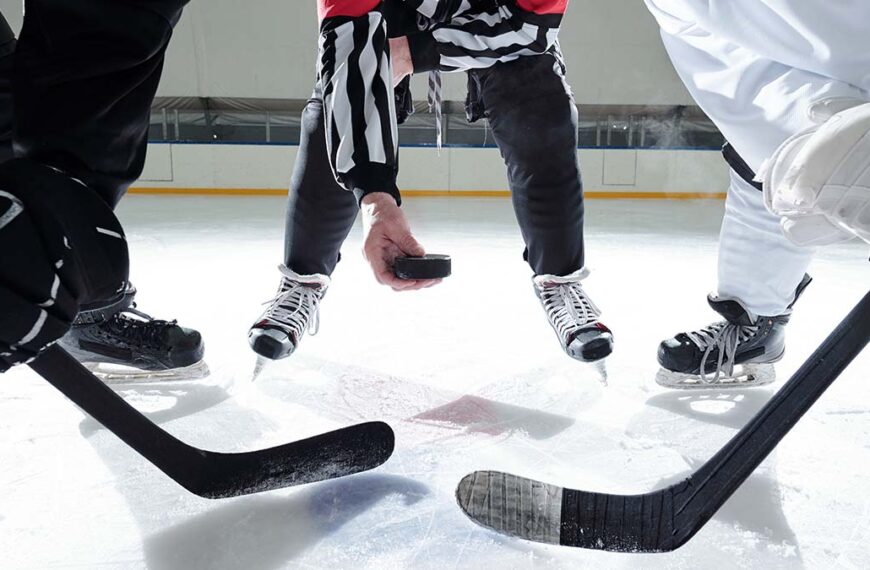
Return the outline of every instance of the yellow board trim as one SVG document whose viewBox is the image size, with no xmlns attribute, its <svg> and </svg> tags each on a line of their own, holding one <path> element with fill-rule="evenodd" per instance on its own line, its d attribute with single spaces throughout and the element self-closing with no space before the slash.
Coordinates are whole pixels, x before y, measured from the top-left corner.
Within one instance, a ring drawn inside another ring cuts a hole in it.
<svg viewBox="0 0 870 570">
<path fill-rule="evenodd" d="M 129 194 L 150 195 L 223 196 L 284 196 L 289 192 L 285 189 L 267 188 L 205 188 L 181 187 L 177 188 L 161 187 L 134 187 L 129 190 Z M 727 193 L 679 192 L 597 191 L 586 191 L 584 195 L 586 199 L 666 199 L 670 200 L 725 199 Z M 511 196 L 509 191 L 457 191 L 435 190 L 402 190 L 403 197 L 464 197 L 487 198 L 503 198 Z"/>
</svg>

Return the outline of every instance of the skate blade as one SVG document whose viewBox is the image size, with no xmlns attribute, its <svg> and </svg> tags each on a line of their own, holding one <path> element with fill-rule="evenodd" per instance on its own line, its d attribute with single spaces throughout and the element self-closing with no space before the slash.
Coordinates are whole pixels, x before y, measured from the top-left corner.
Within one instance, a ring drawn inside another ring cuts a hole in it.
<svg viewBox="0 0 870 570">
<path fill-rule="evenodd" d="M 567 353 L 574 361 L 582 363 L 592 370 L 601 384 L 606 387 L 608 384 L 608 374 L 606 364 L 606 357 L 596 360 L 586 360 L 581 357 L 572 355 L 571 353 Z"/>
<path fill-rule="evenodd" d="M 716 381 L 712 381 L 713 375 L 708 376 L 709 381 L 705 381 L 699 376 L 674 372 L 664 369 L 660 369 L 656 376 L 656 382 L 661 386 L 669 389 L 686 390 L 715 390 L 759 387 L 773 383 L 776 378 L 775 370 L 773 364 L 746 364 L 737 366 L 733 375 L 720 375 Z"/>
<path fill-rule="evenodd" d="M 590 367 L 595 371 L 598 376 L 598 379 L 602 386 L 608 386 L 608 373 L 606 363 L 606 359 L 602 359 L 597 361 L 590 363 Z"/>
<path fill-rule="evenodd" d="M 252 377 L 251 382 L 255 382 L 261 374 L 265 368 L 269 360 L 262 356 L 258 356 L 257 359 Z"/>
<path fill-rule="evenodd" d="M 608 374 L 606 364 L 607 359 L 612 353 L 612 343 L 593 341 L 597 343 L 598 349 L 589 350 L 585 351 L 581 350 L 573 350 L 570 348 L 563 348 L 566 354 L 575 361 L 583 363 L 593 370 L 596 374 L 600 383 L 604 386 L 608 386 Z"/>
<path fill-rule="evenodd" d="M 147 371 L 125 366 L 102 363 L 84 363 L 84 366 L 98 378 L 108 384 L 139 383 L 156 383 L 199 380 L 210 376 L 210 371 L 205 361 L 201 361 L 188 367 L 157 371 Z"/>
</svg>

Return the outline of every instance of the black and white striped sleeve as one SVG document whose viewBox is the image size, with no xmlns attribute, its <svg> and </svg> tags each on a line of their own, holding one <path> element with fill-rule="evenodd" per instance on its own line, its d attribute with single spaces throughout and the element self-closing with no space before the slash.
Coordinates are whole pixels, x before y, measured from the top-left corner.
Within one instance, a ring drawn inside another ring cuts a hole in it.
<svg viewBox="0 0 870 570">
<path fill-rule="evenodd" d="M 336 179 L 346 188 L 354 193 L 358 200 L 373 192 L 387 192 L 400 202 L 400 194 L 396 184 L 397 168 L 397 143 L 398 137 L 388 41 L 384 19 L 380 11 L 373 11 L 358 17 L 333 17 L 323 19 L 320 29 L 318 80 L 324 101 L 326 141 Z"/>
<path fill-rule="evenodd" d="M 445 21 L 433 25 L 429 30 L 407 36 L 415 72 L 432 70 L 451 71 L 463 71 L 475 68 L 487 68 L 499 62 L 511 61 L 520 57 L 541 54 L 551 50 L 557 43 L 563 13 L 549 13 L 539 14 L 523 9 L 513 2 L 494 2 L 457 11 Z M 413 3 L 420 1 L 424 4 L 430 0 L 404 0 Z"/>
<path fill-rule="evenodd" d="M 444 22 L 449 20 L 461 13 L 471 10 L 472 6 L 470 0 L 403 0 L 405 4 L 413 8 L 419 13 L 431 21 L 436 22 Z"/>
</svg>

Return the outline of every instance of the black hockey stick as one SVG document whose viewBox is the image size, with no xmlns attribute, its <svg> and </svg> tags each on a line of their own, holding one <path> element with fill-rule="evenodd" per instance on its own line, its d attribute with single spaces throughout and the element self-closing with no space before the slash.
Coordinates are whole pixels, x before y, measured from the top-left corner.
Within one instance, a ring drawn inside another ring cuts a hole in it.
<svg viewBox="0 0 870 570">
<path fill-rule="evenodd" d="M 188 491 L 206 498 L 223 498 L 260 492 L 341 477 L 372 469 L 384 463 L 391 455 L 394 448 L 394 435 L 390 426 L 381 422 L 364 423 L 273 448 L 241 453 L 223 453 L 201 450 L 182 442 L 160 428 L 132 407 L 61 348 L 56 345 L 47 350 L 29 366 L 114 434 Z"/>
<path fill-rule="evenodd" d="M 870 292 L 861 301 L 761 411 L 719 452 L 686 480 L 661 490 L 634 496 L 613 495 L 568 489 L 499 472 L 483 471 L 466 476 L 459 484 L 456 494 L 460 507 L 474 522 L 500 533 L 532 541 L 601 550 L 631 552 L 666 552 L 675 550 L 692 538 L 750 475 L 867 344 L 870 337 Z"/>
</svg>

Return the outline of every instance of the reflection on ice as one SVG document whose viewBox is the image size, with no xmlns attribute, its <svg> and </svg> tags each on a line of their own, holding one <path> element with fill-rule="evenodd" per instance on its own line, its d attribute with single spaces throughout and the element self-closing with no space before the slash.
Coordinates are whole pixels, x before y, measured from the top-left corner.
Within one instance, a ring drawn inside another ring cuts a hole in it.
<svg viewBox="0 0 870 570">
<path fill-rule="evenodd" d="M 196 414 L 218 405 L 230 397 L 226 388 L 208 382 L 191 382 L 164 384 L 159 383 L 129 384 L 114 387 L 117 392 L 153 422 L 161 424 Z M 95 431 L 103 429 L 101 425 L 87 415 L 80 425 L 82 435 L 88 437 Z"/>
</svg>

